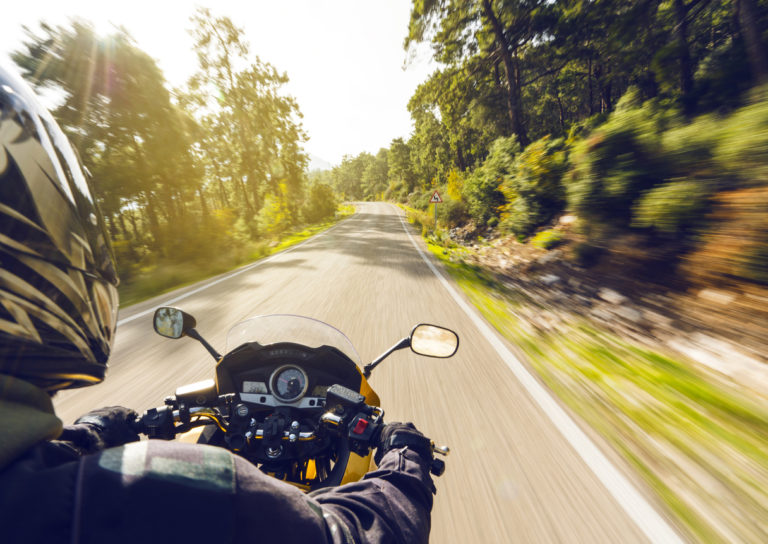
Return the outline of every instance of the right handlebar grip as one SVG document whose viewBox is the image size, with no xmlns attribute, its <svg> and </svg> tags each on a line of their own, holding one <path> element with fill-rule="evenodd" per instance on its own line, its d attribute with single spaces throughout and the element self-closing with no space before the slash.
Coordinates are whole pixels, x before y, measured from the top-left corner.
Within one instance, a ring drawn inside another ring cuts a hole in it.
<svg viewBox="0 0 768 544">
<path fill-rule="evenodd" d="M 430 468 L 430 473 L 438 477 L 442 476 L 445 471 L 445 462 L 440 459 L 434 459 L 432 460 Z"/>
</svg>

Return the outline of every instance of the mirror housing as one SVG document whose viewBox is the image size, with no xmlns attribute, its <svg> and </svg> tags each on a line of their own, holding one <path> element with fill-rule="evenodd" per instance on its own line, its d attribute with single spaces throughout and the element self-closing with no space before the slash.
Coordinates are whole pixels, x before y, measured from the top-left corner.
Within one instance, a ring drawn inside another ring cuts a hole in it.
<svg viewBox="0 0 768 544">
<path fill-rule="evenodd" d="M 459 341 L 458 335 L 452 330 L 439 326 L 428 324 L 418 324 L 412 331 L 410 337 L 410 348 L 415 353 L 426 356 L 440 358 L 448 358 L 453 356 L 458 349 Z"/>
<path fill-rule="evenodd" d="M 196 326 L 196 321 L 194 317 L 177 308 L 171 307 L 160 307 L 155 312 L 153 321 L 154 329 L 157 334 L 168 338 L 177 339 L 188 334 L 188 332 Z"/>
</svg>

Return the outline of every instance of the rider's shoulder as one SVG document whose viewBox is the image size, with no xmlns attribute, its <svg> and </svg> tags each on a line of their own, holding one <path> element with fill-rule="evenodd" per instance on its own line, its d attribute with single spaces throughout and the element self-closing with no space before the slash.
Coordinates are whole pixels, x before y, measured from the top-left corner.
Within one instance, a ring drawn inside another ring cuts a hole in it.
<svg viewBox="0 0 768 544">
<path fill-rule="evenodd" d="M 141 481 L 160 482 L 203 491 L 234 493 L 236 489 L 236 479 L 237 465 L 234 455 L 225 449 L 199 444 L 190 444 L 157 440 L 145 440 L 103 450 L 86 461 L 86 471 L 90 476 L 95 472 L 115 475 L 123 485 L 129 486 Z"/>
</svg>

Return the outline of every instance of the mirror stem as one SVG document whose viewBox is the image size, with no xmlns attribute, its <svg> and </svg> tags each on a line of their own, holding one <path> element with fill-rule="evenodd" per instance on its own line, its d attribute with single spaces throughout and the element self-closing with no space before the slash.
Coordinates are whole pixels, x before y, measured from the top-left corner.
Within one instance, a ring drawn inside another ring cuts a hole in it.
<svg viewBox="0 0 768 544">
<path fill-rule="evenodd" d="M 221 359 L 221 355 L 193 328 L 192 328 L 187 331 L 186 335 L 201 342 L 206 349 L 214 358 L 217 362 Z"/>
<path fill-rule="evenodd" d="M 392 353 L 392 352 L 409 347 L 411 342 L 410 337 L 405 337 L 400 341 L 372 362 L 366 365 L 363 370 L 364 377 L 367 379 L 370 375 L 373 369 Z"/>
</svg>

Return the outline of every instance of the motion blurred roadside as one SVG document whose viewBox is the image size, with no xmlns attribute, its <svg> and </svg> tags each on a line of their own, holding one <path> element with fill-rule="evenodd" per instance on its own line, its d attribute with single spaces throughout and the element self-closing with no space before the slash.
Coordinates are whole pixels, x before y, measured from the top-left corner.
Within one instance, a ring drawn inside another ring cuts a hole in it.
<svg viewBox="0 0 768 544">
<path fill-rule="evenodd" d="M 468 297 L 593 435 L 604 440 L 694 541 L 768 541 L 768 0 L 685 0 L 626 2 L 477 0 L 464 2 L 413 2 L 396 47 L 405 35 L 406 57 L 425 45 L 440 67 L 415 89 L 407 106 L 414 126 L 409 135 L 394 135 L 389 147 L 346 155 L 339 165 L 310 173 L 298 100 L 284 94 L 287 76 L 257 56 L 232 18 L 201 8 L 192 19 L 193 50 L 202 62 L 185 86 L 171 90 L 157 64 L 123 29 L 102 37 L 85 21 L 34 28 L 12 56 L 32 84 L 61 98 L 54 112 L 97 181 L 95 188 L 118 254 L 124 303 L 134 302 L 258 258 L 295 230 L 333 218 L 342 200 L 397 202 Z M 505 495 L 488 484 L 496 521 L 502 527 L 504 507 L 540 497 L 513 482 Z M 175 376 L 166 368 L 150 376 L 117 364 L 113 371 L 139 385 Z M 317 266 L 297 258 L 282 261 L 292 273 Z M 398 268 L 407 252 L 380 256 Z M 370 251 L 355 231 L 344 242 Z M 327 34 L 345 35 L 330 28 L 339 16 L 322 20 Z M 186 367 L 184 377 L 202 376 L 208 369 Z M 123 342 L 140 342 L 142 332 L 126 332 Z M 361 220 L 366 237 L 383 234 Z M 570 536 L 567 525 L 545 535 Z M 527 466 L 521 481 L 543 468 Z M 428 204 L 436 190 L 444 202 Z M 444 510 L 444 523 L 460 523 Z M 346 308 L 335 308 L 340 320 L 347 317 Z M 385 307 L 395 313 L 403 309 L 394 302 Z M 296 46 L 287 31 L 285 48 Z M 384 95 L 369 107 L 381 109 Z M 446 391 L 433 392 L 443 403 Z"/>
</svg>

